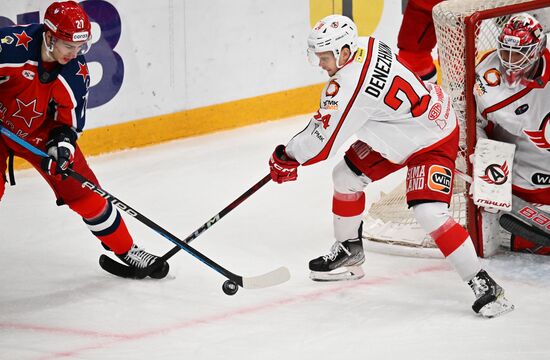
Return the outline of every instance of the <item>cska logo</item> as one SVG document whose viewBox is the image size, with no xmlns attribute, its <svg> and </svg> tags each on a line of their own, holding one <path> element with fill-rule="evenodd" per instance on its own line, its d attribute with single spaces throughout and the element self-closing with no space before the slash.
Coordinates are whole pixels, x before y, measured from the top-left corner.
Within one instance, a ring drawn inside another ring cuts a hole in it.
<svg viewBox="0 0 550 360">
<path fill-rule="evenodd" d="M 489 165 L 485 170 L 485 175 L 479 177 L 489 184 L 501 185 L 505 183 L 508 179 L 509 171 L 507 163 L 506 164 L 506 160 L 502 165 L 494 164 Z"/>
<path fill-rule="evenodd" d="M 544 118 L 542 122 L 539 130 L 523 130 L 524 133 L 529 137 L 530 141 L 534 143 L 539 149 L 550 151 L 550 112 Z"/>
</svg>

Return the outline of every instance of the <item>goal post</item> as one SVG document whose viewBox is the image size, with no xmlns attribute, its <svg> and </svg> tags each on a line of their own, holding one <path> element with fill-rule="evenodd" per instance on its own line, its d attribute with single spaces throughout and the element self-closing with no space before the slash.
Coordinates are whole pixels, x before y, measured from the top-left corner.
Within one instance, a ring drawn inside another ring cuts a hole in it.
<svg viewBox="0 0 550 360">
<path fill-rule="evenodd" d="M 460 149 L 456 164 L 457 170 L 472 175 L 472 166 L 467 159 L 473 152 L 476 140 L 476 107 L 473 92 L 475 80 L 475 67 L 482 56 L 496 48 L 498 35 L 502 26 L 514 13 L 527 12 L 538 18 L 547 33 L 550 29 L 550 0 L 447 0 L 435 6 L 432 12 L 436 35 L 442 87 L 450 96 L 460 124 Z M 364 234 L 367 249 L 399 255 L 435 257 L 442 257 L 432 239 L 427 236 L 416 222 L 413 213 L 406 205 L 404 184 L 392 192 L 381 197 L 380 201 L 372 204 L 365 221 Z M 469 186 L 460 176 L 455 176 L 453 197 L 451 203 L 451 215 L 469 231 L 479 256 L 486 257 L 482 240 L 478 234 L 480 230 L 478 220 L 479 213 L 468 194 Z"/>
</svg>

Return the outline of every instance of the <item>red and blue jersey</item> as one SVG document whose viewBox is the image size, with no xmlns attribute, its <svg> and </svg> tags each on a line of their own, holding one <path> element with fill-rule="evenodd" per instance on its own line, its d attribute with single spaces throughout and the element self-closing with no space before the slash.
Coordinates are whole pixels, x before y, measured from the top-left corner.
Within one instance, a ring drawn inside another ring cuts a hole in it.
<svg viewBox="0 0 550 360">
<path fill-rule="evenodd" d="M 52 122 L 69 126 L 78 132 L 82 131 L 85 125 L 86 104 L 90 79 L 86 62 L 83 56 L 79 56 L 64 65 L 56 63 L 44 63 L 41 58 L 41 51 L 43 39 L 44 28 L 42 24 L 0 28 L 0 119 L 5 126 L 22 138 L 33 139 L 37 146 L 42 139 L 35 139 L 44 129 L 52 126 Z"/>
</svg>

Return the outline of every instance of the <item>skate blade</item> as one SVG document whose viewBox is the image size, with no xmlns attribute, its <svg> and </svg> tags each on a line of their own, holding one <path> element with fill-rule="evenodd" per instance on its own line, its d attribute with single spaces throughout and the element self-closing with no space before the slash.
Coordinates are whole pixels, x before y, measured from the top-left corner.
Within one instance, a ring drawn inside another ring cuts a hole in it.
<svg viewBox="0 0 550 360">
<path fill-rule="evenodd" d="M 501 294 L 495 301 L 485 305 L 485 306 L 480 309 L 479 313 L 482 317 L 489 318 L 493 318 L 504 314 L 510 312 L 515 308 L 513 304 L 502 295 Z"/>
<path fill-rule="evenodd" d="M 350 267 L 343 267 L 335 269 L 329 272 L 325 272 L 311 271 L 310 275 L 310 279 L 314 281 L 326 282 L 329 281 L 341 281 L 354 280 L 361 279 L 365 275 L 363 270 L 361 266 L 352 266 Z"/>
</svg>

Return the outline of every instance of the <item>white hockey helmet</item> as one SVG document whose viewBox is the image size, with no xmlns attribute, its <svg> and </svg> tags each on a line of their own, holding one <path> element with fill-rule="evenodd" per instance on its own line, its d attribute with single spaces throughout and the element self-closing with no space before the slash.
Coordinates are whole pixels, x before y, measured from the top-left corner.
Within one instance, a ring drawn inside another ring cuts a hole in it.
<svg viewBox="0 0 550 360">
<path fill-rule="evenodd" d="M 319 66 L 319 59 L 315 54 L 323 52 L 332 51 L 335 57 L 337 66 L 339 68 L 339 60 L 342 48 L 347 45 L 353 55 L 357 49 L 358 35 L 357 27 L 351 19 L 342 15 L 329 15 L 318 22 L 311 31 L 308 38 L 308 59 L 311 64 L 315 66 Z"/>
<path fill-rule="evenodd" d="M 526 13 L 520 13 L 511 17 L 503 27 L 498 37 L 498 54 L 505 77 L 507 85 L 512 87 L 518 84 L 521 79 L 528 78 L 532 75 L 546 45 L 546 36 L 540 23 L 532 16 Z"/>
</svg>

